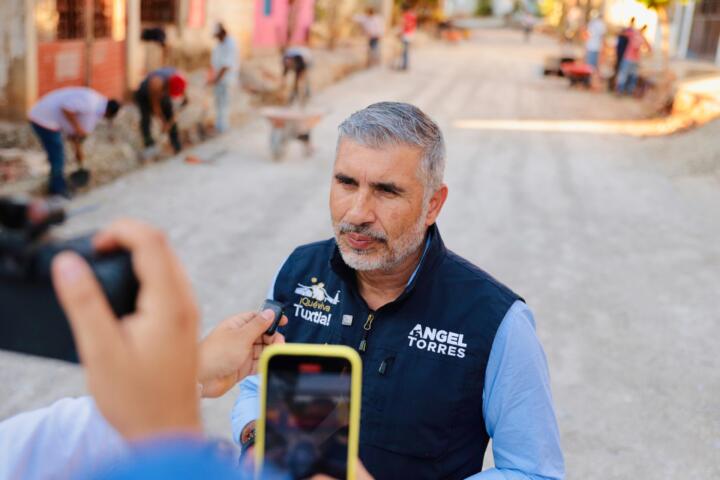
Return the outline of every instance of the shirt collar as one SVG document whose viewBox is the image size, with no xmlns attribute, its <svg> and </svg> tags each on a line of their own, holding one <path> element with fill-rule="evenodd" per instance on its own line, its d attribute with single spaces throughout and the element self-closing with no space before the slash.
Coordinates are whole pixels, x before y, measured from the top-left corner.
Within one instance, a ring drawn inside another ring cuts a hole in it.
<svg viewBox="0 0 720 480">
<path fill-rule="evenodd" d="M 417 266 L 410 277 L 406 285 L 406 288 L 411 285 L 417 274 L 424 260 L 430 245 L 431 241 L 430 235 L 428 235 L 426 239 L 425 244 L 421 258 Z"/>
</svg>

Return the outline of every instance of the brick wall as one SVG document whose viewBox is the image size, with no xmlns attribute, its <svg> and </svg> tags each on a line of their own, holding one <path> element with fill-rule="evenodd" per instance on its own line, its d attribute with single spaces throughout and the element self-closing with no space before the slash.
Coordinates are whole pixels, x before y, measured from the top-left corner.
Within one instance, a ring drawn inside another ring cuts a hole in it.
<svg viewBox="0 0 720 480">
<path fill-rule="evenodd" d="M 70 86 L 80 86 L 84 84 L 85 76 L 85 45 L 83 40 L 74 40 L 70 41 L 44 42 L 38 43 L 38 98 L 55 89 Z"/>
<path fill-rule="evenodd" d="M 38 95 L 41 96 L 55 89 L 70 86 L 85 86 L 86 74 L 86 46 L 83 40 L 45 42 L 38 44 Z M 107 39 L 95 41 L 92 49 L 91 76 L 90 86 L 107 96 L 120 98 L 124 95 L 125 81 L 125 42 L 118 42 Z"/>
<path fill-rule="evenodd" d="M 117 98 L 122 98 L 125 92 L 125 41 L 119 42 L 107 39 L 105 40 L 98 40 L 94 43 L 92 55 L 93 55 L 91 81 L 91 87 L 97 90 L 105 96 Z"/>
</svg>

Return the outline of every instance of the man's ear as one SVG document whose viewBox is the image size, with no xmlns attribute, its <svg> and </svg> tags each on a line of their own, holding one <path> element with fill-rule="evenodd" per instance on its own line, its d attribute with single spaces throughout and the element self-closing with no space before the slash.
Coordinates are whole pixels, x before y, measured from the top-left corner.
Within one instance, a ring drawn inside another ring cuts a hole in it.
<svg viewBox="0 0 720 480">
<path fill-rule="evenodd" d="M 442 184 L 435 192 L 430 199 L 428 211 L 425 223 L 427 227 L 435 223 L 447 198 L 448 194 L 448 188 L 446 184 Z"/>
</svg>

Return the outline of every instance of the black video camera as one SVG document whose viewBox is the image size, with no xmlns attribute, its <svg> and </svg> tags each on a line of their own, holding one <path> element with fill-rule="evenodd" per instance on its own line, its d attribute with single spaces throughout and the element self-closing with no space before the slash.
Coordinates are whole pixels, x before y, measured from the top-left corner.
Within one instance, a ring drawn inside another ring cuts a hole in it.
<svg viewBox="0 0 720 480">
<path fill-rule="evenodd" d="M 31 200 L 21 197 L 0 197 L 0 349 L 4 349 L 73 362 L 79 362 L 69 323 L 57 300 L 51 281 L 50 268 L 53 257 L 62 251 L 72 250 L 87 260 L 102 287 L 115 314 L 119 317 L 134 312 L 139 286 L 132 269 L 130 254 L 124 250 L 107 254 L 94 252 L 90 235 L 70 240 L 53 240 L 49 234 L 50 227 L 65 222 L 66 214 L 61 204 L 54 200 Z"/>
</svg>

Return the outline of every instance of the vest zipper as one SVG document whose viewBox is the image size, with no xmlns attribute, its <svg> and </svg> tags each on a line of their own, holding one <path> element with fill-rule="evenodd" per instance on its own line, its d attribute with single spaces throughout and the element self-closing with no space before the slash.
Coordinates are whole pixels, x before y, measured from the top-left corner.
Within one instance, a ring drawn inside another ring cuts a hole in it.
<svg viewBox="0 0 720 480">
<path fill-rule="evenodd" d="M 374 319 L 374 314 L 370 313 L 367 318 L 365 324 L 364 322 L 363 329 L 364 329 L 362 339 L 358 348 L 358 349 L 362 354 L 367 350 L 368 340 L 369 333 L 372 328 L 372 324 Z"/>
<path fill-rule="evenodd" d="M 392 365 L 394 361 L 394 357 L 389 357 L 382 361 L 382 362 L 377 372 L 381 375 L 385 375 Z"/>
</svg>

